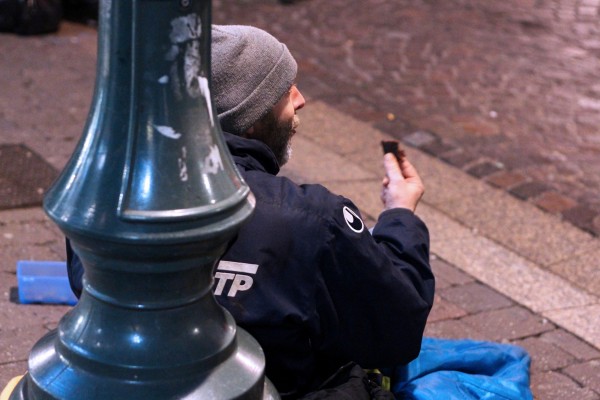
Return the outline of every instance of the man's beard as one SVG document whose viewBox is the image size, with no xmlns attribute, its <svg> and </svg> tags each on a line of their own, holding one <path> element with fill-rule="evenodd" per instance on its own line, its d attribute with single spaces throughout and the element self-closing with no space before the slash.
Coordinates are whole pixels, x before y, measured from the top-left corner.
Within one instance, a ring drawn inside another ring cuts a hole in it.
<svg viewBox="0 0 600 400">
<path fill-rule="evenodd" d="M 299 119 L 297 115 L 294 115 L 291 119 L 283 121 L 279 121 L 272 113 L 268 113 L 261 121 L 260 131 L 254 137 L 267 145 L 272 150 L 279 165 L 282 166 L 288 162 L 292 153 L 292 149 L 291 140 L 299 124 Z"/>
</svg>

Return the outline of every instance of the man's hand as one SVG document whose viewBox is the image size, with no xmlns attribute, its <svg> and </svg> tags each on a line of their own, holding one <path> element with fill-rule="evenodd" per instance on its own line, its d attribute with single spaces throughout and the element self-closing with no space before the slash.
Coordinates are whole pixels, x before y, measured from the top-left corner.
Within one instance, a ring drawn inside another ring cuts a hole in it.
<svg viewBox="0 0 600 400">
<path fill-rule="evenodd" d="M 389 153 L 384 155 L 384 167 L 386 171 L 386 175 L 383 180 L 381 198 L 386 210 L 394 208 L 407 208 L 414 212 L 423 194 L 425 189 L 422 181 L 413 165 L 404 156 L 399 164 L 394 154 Z"/>
</svg>

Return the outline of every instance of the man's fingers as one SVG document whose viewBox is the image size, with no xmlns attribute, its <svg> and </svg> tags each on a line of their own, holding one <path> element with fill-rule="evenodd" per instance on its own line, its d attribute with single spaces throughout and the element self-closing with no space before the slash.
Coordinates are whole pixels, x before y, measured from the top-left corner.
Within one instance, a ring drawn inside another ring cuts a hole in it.
<svg viewBox="0 0 600 400">
<path fill-rule="evenodd" d="M 413 165 L 405 158 L 399 167 L 400 167 L 401 173 L 405 179 L 410 179 L 415 178 L 420 180 L 420 177 L 417 171 Z"/>
<path fill-rule="evenodd" d="M 403 175 L 400 166 L 395 156 L 390 153 L 384 154 L 384 169 L 385 167 L 387 177 L 391 180 L 403 180 Z"/>
</svg>

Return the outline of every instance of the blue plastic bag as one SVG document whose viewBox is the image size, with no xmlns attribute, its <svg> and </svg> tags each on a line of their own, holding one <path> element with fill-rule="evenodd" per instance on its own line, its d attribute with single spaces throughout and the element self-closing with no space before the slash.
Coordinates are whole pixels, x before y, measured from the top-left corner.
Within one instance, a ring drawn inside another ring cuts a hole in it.
<svg viewBox="0 0 600 400">
<path fill-rule="evenodd" d="M 483 341 L 424 338 L 421 351 L 417 359 L 405 366 L 386 372 L 392 376 L 392 391 L 397 399 L 438 400 L 457 400 L 474 399 L 497 400 L 530 400 L 534 398 L 531 392 L 529 374 L 530 358 L 525 350 L 517 346 Z"/>
</svg>

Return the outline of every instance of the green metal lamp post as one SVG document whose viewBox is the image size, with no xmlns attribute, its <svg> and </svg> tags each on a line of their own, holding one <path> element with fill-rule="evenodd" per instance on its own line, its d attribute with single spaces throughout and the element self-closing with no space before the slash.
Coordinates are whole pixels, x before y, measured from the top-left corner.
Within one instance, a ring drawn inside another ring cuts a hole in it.
<svg viewBox="0 0 600 400">
<path fill-rule="evenodd" d="M 69 163 L 45 199 L 44 209 L 70 240 L 85 266 L 84 290 L 78 304 L 62 318 L 57 329 L 44 336 L 32 349 L 27 372 L 9 399 L 267 399 L 280 397 L 264 375 L 264 354 L 252 337 L 236 326 L 232 317 L 216 303 L 211 291 L 213 267 L 242 223 L 251 215 L 254 206 L 252 194 L 235 169 L 221 136 L 210 96 L 210 0 L 105 0 L 101 2 L 96 90 L 83 137 Z"/>
</svg>

